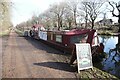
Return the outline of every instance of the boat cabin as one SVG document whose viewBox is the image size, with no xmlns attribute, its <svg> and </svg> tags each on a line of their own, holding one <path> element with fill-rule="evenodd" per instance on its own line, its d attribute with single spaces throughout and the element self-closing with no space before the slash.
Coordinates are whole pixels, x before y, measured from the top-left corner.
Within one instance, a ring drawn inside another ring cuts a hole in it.
<svg viewBox="0 0 120 80">
<path fill-rule="evenodd" d="M 88 43 L 92 46 L 90 47 L 97 45 L 98 43 L 97 37 L 96 30 L 84 29 L 72 29 L 74 30 L 69 30 L 65 31 L 67 30 L 63 31 L 47 31 L 39 30 L 38 33 L 39 39 L 41 39 L 50 43 L 54 45 L 55 46 L 57 45 L 59 49 L 61 49 L 67 52 L 70 52 L 70 54 L 72 50 L 76 43 Z"/>
</svg>

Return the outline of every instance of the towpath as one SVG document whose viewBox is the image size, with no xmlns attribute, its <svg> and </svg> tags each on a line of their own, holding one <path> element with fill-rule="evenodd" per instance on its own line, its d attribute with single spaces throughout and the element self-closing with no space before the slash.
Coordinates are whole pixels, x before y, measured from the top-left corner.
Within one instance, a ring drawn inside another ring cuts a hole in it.
<svg viewBox="0 0 120 80">
<path fill-rule="evenodd" d="M 63 56 L 64 54 L 58 51 L 51 48 L 37 40 L 30 38 L 21 37 L 17 35 L 14 31 L 12 31 L 9 36 L 7 44 L 4 44 L 4 37 L 3 40 L 2 61 L 2 77 L 5 78 L 74 78 L 75 80 L 76 76 L 76 71 L 74 67 L 68 66 L 70 65 L 65 62 L 63 62 L 59 59 L 62 59 L 64 61 L 63 59 L 66 59 Z"/>
</svg>

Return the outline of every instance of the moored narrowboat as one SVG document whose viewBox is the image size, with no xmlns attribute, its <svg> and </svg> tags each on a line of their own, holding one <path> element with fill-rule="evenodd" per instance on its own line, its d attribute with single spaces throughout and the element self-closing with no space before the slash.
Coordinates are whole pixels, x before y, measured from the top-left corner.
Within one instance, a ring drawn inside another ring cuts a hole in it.
<svg viewBox="0 0 120 80">
<path fill-rule="evenodd" d="M 91 47 L 92 56 L 96 56 L 97 54 L 102 53 L 104 49 L 104 45 L 99 43 L 99 41 L 96 30 L 92 29 L 77 29 L 67 30 L 59 31 L 55 30 L 49 31 L 51 30 L 47 31 L 43 26 L 36 27 L 34 25 L 30 31 L 29 30 L 29 35 L 34 38 L 38 39 L 54 47 L 55 48 L 56 48 L 66 53 L 68 53 L 72 54 L 72 55 L 71 59 L 70 64 L 72 64 L 76 58 L 76 53 L 75 44 L 78 43 L 89 43 Z"/>
</svg>

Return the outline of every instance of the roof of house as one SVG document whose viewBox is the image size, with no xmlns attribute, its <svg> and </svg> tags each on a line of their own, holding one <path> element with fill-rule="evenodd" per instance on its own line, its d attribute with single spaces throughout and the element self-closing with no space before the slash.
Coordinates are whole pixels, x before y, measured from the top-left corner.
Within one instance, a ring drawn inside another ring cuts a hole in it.
<svg viewBox="0 0 120 80">
<path fill-rule="evenodd" d="M 112 19 L 103 19 L 97 22 L 103 23 L 101 22 L 109 22 L 107 21 L 112 22 L 113 22 Z"/>
</svg>

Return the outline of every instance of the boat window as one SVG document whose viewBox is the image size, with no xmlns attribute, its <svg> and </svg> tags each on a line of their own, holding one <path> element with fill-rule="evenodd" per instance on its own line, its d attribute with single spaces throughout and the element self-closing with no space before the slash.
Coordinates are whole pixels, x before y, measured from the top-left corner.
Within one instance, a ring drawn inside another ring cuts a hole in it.
<svg viewBox="0 0 120 80">
<path fill-rule="evenodd" d="M 51 40 L 53 40 L 53 34 L 51 32 Z"/>
<path fill-rule="evenodd" d="M 70 42 L 73 43 L 86 43 L 87 42 L 88 34 L 79 34 L 81 35 L 76 35 L 71 37 Z"/>
<path fill-rule="evenodd" d="M 62 36 L 60 35 L 56 35 L 56 42 L 62 42 Z"/>
</svg>

